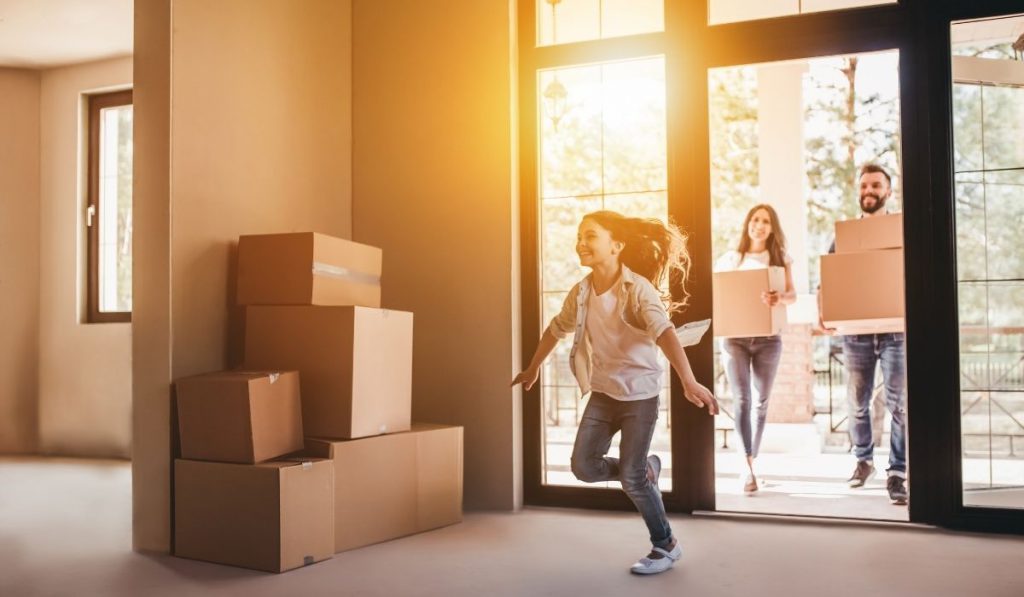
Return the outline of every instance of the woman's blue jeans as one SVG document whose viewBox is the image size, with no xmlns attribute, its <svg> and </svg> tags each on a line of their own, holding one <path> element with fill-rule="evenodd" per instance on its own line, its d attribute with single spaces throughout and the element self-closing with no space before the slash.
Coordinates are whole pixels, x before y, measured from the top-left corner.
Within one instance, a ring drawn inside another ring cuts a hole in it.
<svg viewBox="0 0 1024 597">
<path fill-rule="evenodd" d="M 636 507 L 648 528 L 652 545 L 668 549 L 673 539 L 660 491 L 647 477 L 647 458 L 658 415 L 658 397 L 631 401 L 620 401 L 598 392 L 592 392 L 579 426 L 571 459 L 572 473 L 583 482 L 620 481 L 624 490 Z M 613 436 L 620 430 L 619 459 L 607 457 Z"/>
<path fill-rule="evenodd" d="M 769 399 L 782 354 L 782 341 L 779 335 L 764 337 L 728 338 L 723 341 L 722 350 L 723 365 L 728 379 L 734 400 L 734 415 L 735 429 L 741 440 L 745 456 L 757 457 L 766 421 Z M 757 397 L 756 409 L 751 417 L 753 398 L 755 393 Z"/>
</svg>

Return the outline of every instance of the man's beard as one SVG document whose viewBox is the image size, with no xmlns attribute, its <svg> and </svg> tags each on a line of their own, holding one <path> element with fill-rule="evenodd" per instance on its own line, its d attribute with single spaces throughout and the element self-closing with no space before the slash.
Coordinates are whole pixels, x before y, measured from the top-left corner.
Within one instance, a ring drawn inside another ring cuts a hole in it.
<svg viewBox="0 0 1024 597">
<path fill-rule="evenodd" d="M 882 197 L 872 193 L 868 193 L 860 197 L 860 206 L 863 212 L 869 214 L 873 214 L 883 208 L 889 195 Z M 874 204 L 869 207 L 864 200 L 870 197 L 876 200 Z"/>
</svg>

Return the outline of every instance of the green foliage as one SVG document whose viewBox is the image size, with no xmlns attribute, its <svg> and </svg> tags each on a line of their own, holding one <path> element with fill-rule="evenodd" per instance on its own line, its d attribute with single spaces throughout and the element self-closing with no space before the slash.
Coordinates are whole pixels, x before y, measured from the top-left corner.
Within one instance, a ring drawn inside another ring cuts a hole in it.
<svg viewBox="0 0 1024 597">
<path fill-rule="evenodd" d="M 712 70 L 709 74 L 709 127 L 710 143 L 713 259 L 736 247 L 738 228 L 750 206 L 759 201 L 758 119 L 756 70 L 753 66 Z"/>
</svg>

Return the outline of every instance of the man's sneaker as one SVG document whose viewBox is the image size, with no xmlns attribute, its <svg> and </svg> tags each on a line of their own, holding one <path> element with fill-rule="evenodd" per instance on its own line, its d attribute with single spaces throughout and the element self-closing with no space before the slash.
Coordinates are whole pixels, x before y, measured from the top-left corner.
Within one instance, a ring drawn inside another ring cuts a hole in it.
<svg viewBox="0 0 1024 597">
<path fill-rule="evenodd" d="M 872 478 L 875 473 L 875 468 L 872 462 L 866 461 L 858 461 L 855 469 L 848 481 L 848 486 L 851 488 L 855 488 L 862 487 L 866 481 Z"/>
<path fill-rule="evenodd" d="M 897 505 L 906 505 L 908 501 L 908 493 L 905 485 L 905 481 L 902 477 L 895 475 L 889 475 L 887 482 L 887 490 L 891 503 Z"/>
<path fill-rule="evenodd" d="M 652 454 L 647 457 L 647 478 L 654 487 L 658 487 L 658 483 L 662 466 L 660 459 L 657 455 Z"/>
<path fill-rule="evenodd" d="M 677 542 L 671 551 L 658 547 L 654 547 L 650 553 L 633 564 L 630 569 L 630 573 L 646 575 L 655 574 L 668 570 L 681 558 L 682 552 L 681 547 Z"/>
</svg>

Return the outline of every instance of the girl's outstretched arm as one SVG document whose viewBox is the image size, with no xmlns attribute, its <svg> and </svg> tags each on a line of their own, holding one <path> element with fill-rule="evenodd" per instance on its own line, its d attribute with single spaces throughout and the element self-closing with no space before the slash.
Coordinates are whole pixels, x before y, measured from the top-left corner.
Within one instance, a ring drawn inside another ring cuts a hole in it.
<svg viewBox="0 0 1024 597">
<path fill-rule="evenodd" d="M 530 390 L 538 379 L 540 367 L 556 346 L 559 340 L 552 333 L 550 329 L 546 329 L 541 338 L 529 365 L 526 369 L 518 374 L 511 382 L 510 387 L 522 383 L 526 391 Z"/>
<path fill-rule="evenodd" d="M 684 350 L 676 336 L 674 328 L 670 327 L 658 337 L 657 344 L 668 359 L 682 383 L 686 399 L 701 409 L 707 405 L 709 414 L 716 415 L 719 411 L 719 406 L 711 391 L 696 381 Z"/>
</svg>

